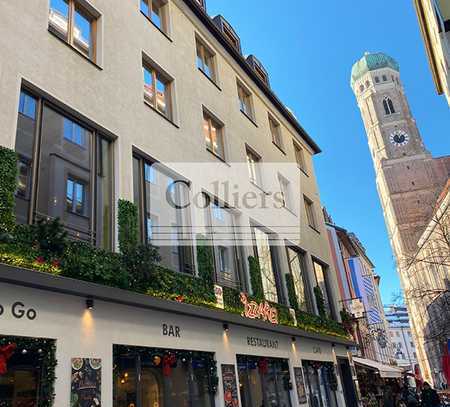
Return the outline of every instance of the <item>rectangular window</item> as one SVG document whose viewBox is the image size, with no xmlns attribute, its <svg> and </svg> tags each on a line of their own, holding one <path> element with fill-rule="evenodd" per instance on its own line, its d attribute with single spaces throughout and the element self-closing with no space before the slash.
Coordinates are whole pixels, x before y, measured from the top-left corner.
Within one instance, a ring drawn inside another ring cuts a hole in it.
<svg viewBox="0 0 450 407">
<path fill-rule="evenodd" d="M 290 182 L 284 177 L 280 174 L 278 174 L 278 179 L 280 187 L 280 191 L 283 202 L 283 206 L 288 209 L 292 209 L 292 203 L 290 191 Z"/>
<path fill-rule="evenodd" d="M 260 229 L 255 227 L 253 230 L 255 242 L 255 253 L 257 256 L 260 267 L 264 296 L 267 301 L 278 302 L 279 298 L 278 291 L 278 282 L 275 269 L 274 268 L 273 248 L 270 243 L 270 239 L 269 234 Z"/>
<path fill-rule="evenodd" d="M 252 105 L 252 97 L 250 92 L 238 81 L 237 84 L 239 103 L 240 110 L 247 116 L 252 120 L 254 120 L 253 110 Z"/>
<path fill-rule="evenodd" d="M 302 148 L 295 142 L 293 142 L 295 155 L 296 161 L 298 166 L 302 171 L 306 172 L 306 166 L 304 152 L 303 148 Z"/>
<path fill-rule="evenodd" d="M 112 208 L 113 190 L 112 143 L 97 132 L 54 110 L 46 101 L 22 92 L 19 105 L 19 111 L 28 111 L 27 115 L 19 113 L 15 149 L 19 156 L 19 168 L 18 189 L 16 195 L 16 215 L 19 223 L 30 223 L 42 218 L 59 218 L 71 237 L 90 242 L 107 250 L 112 247 Z M 36 110 L 37 106 L 41 106 L 42 112 L 39 124 L 31 117 L 38 117 Z M 35 180 L 32 173 L 37 161 L 38 169 Z M 35 106 L 34 111 L 26 106 Z M 37 127 L 41 129 L 37 138 Z"/>
<path fill-rule="evenodd" d="M 183 406 L 214 407 L 214 394 L 211 390 L 213 383 L 211 379 L 211 368 L 214 363 L 214 354 L 196 351 L 137 347 L 113 345 L 113 363 L 115 367 L 113 375 L 113 407 L 149 407 L 168 406 L 179 407 Z M 177 330 L 173 334 L 177 336 Z M 167 359 L 171 360 L 167 365 Z"/>
<path fill-rule="evenodd" d="M 94 61 L 96 60 L 96 28 L 98 17 L 94 15 L 83 7 L 77 0 L 50 0 L 49 19 L 49 30 L 56 35 L 71 45 L 84 55 Z"/>
<path fill-rule="evenodd" d="M 213 81 L 216 82 L 215 56 L 215 55 L 203 42 L 196 38 L 197 65 L 200 70 Z"/>
<path fill-rule="evenodd" d="M 313 264 L 316 281 L 317 285 L 321 291 L 323 296 L 324 302 L 325 310 L 328 316 L 331 316 L 331 304 L 330 306 L 331 293 L 328 280 L 327 269 L 321 264 L 314 260 L 313 259 Z"/>
<path fill-rule="evenodd" d="M 144 100 L 152 107 L 172 121 L 171 102 L 171 90 L 172 80 L 163 73 L 156 68 L 143 61 L 144 94 Z"/>
<path fill-rule="evenodd" d="M 84 215 L 86 195 L 84 183 L 68 178 L 66 185 L 66 207 L 68 212 L 74 213 L 80 215 Z"/>
<path fill-rule="evenodd" d="M 257 154 L 247 147 L 246 151 L 247 163 L 249 173 L 250 181 L 260 187 L 262 187 L 262 183 L 260 169 L 260 164 L 261 158 Z"/>
<path fill-rule="evenodd" d="M 165 33 L 167 33 L 167 1 L 161 0 L 140 0 L 140 9 L 143 14 L 158 28 Z"/>
<path fill-rule="evenodd" d="M 309 226 L 317 230 L 318 227 L 316 217 L 314 203 L 310 199 L 305 196 L 304 197 L 304 201 L 307 219 Z"/>
<path fill-rule="evenodd" d="M 215 155 L 219 157 L 223 160 L 225 160 L 224 138 L 223 135 L 223 125 L 220 123 L 208 113 L 204 109 L 203 116 L 203 132 L 207 150 L 211 152 Z"/>
<path fill-rule="evenodd" d="M 235 217 L 232 211 L 224 205 L 204 194 L 204 200 L 207 205 L 205 205 L 209 210 L 206 211 L 206 225 L 208 225 L 210 240 L 213 247 L 215 261 L 216 281 L 219 285 L 240 289 L 240 279 L 238 265 L 238 249 L 235 232 Z"/>
<path fill-rule="evenodd" d="M 295 292 L 298 305 L 300 310 L 306 312 L 310 311 L 309 302 L 309 295 L 307 279 L 306 275 L 303 255 L 301 253 L 290 247 L 286 247 L 289 266 L 290 272 L 293 279 Z"/>
<path fill-rule="evenodd" d="M 272 117 L 269 114 L 269 125 L 273 143 L 282 150 L 284 148 L 282 139 L 281 128 L 280 124 Z"/>
<path fill-rule="evenodd" d="M 135 202 L 139 209 L 140 226 L 142 241 L 150 243 L 158 248 L 162 265 L 174 271 L 193 274 L 194 270 L 193 259 L 193 247 L 190 212 L 189 207 L 185 205 L 189 198 L 189 184 L 184 179 L 163 166 L 134 155 L 133 160 L 133 174 L 134 196 Z"/>
</svg>

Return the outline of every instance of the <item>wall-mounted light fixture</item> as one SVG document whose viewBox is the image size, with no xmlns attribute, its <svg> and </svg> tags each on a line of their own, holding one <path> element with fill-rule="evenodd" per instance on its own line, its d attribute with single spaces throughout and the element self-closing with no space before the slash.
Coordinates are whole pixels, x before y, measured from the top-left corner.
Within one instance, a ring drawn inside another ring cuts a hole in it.
<svg viewBox="0 0 450 407">
<path fill-rule="evenodd" d="M 296 338 L 297 337 L 293 336 L 291 338 L 292 343 L 295 343 L 296 342 Z"/>
<path fill-rule="evenodd" d="M 89 296 L 86 300 L 86 307 L 88 310 L 92 310 L 94 307 L 94 299 L 90 297 Z"/>
<path fill-rule="evenodd" d="M 223 330 L 226 332 L 230 331 L 229 330 L 229 324 L 227 323 L 223 323 Z"/>
</svg>

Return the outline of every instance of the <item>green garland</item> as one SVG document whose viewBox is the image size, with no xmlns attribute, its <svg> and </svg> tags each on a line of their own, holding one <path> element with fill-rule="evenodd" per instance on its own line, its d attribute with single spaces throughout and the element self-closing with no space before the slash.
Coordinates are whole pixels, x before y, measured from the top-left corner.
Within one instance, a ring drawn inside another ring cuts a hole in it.
<svg viewBox="0 0 450 407">
<path fill-rule="evenodd" d="M 56 345 L 55 340 L 42 338 L 34 338 L 11 336 L 0 336 L 0 346 L 4 346 L 13 343 L 17 345 L 17 351 L 25 350 L 28 352 L 33 352 L 39 355 L 41 374 L 39 386 L 38 401 L 37 407 L 52 407 L 54 402 L 54 386 L 56 377 L 55 374 L 55 369 L 57 365 L 56 354 Z"/>
<path fill-rule="evenodd" d="M 322 291 L 320 287 L 319 286 L 315 286 L 313 290 L 315 295 L 316 303 L 319 315 L 322 318 L 326 318 L 326 312 L 324 296 Z"/>
<path fill-rule="evenodd" d="M 299 306 L 297 296 L 295 289 L 294 280 L 292 274 L 286 272 L 285 277 L 285 278 L 288 294 L 289 303 L 291 307 L 292 308 L 297 311 L 299 310 Z"/>
<path fill-rule="evenodd" d="M 118 205 L 118 234 L 119 248 L 122 253 L 126 252 L 137 246 L 139 242 L 138 211 L 138 207 L 133 203 L 119 198 Z"/>
<path fill-rule="evenodd" d="M 11 150 L 0 146 L 0 180 L 1 178 L 0 187 L 0 234 L 6 233 L 12 231 L 15 226 L 15 214 L 14 210 L 15 204 L 15 199 L 14 195 L 17 187 L 17 154 Z"/>
<path fill-rule="evenodd" d="M 254 256 L 248 256 L 249 267 L 250 279 L 253 295 L 256 298 L 263 300 L 264 298 L 264 292 L 262 279 L 260 266 L 258 258 Z"/>
</svg>

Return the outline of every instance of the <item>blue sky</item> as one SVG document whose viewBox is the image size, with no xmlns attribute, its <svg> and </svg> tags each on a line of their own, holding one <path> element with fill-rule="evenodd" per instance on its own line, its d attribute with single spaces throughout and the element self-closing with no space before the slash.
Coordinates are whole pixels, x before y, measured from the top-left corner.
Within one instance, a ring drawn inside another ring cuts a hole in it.
<svg viewBox="0 0 450 407">
<path fill-rule="evenodd" d="M 244 54 L 255 54 L 269 72 L 272 87 L 283 102 L 293 110 L 302 125 L 324 151 L 314 159 L 322 201 L 337 224 L 356 233 L 366 248 L 369 256 L 375 264 L 377 273 L 382 276 L 381 287 L 383 302 L 391 302 L 391 294 L 400 287 L 375 185 L 374 172 L 363 125 L 349 81 L 352 64 L 362 56 L 365 51 L 387 53 L 399 61 L 402 79 L 410 105 L 427 148 L 435 156 L 450 154 L 450 120 L 449 109 L 445 99 L 436 94 L 417 21 L 412 0 L 346 1 L 328 0 L 324 1 L 290 0 L 279 2 L 264 0 L 207 0 L 209 15 L 223 14 L 240 36 Z"/>
</svg>

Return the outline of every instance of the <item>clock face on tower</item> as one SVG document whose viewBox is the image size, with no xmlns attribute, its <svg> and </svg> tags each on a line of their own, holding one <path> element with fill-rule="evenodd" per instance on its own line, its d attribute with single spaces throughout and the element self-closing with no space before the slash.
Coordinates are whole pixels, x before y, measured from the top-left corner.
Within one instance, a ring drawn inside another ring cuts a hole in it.
<svg viewBox="0 0 450 407">
<path fill-rule="evenodd" d="M 395 145 L 400 146 L 405 146 L 409 141 L 409 136 L 405 131 L 401 130 L 395 130 L 390 136 L 390 142 Z"/>
</svg>

